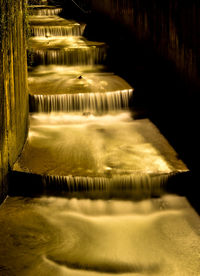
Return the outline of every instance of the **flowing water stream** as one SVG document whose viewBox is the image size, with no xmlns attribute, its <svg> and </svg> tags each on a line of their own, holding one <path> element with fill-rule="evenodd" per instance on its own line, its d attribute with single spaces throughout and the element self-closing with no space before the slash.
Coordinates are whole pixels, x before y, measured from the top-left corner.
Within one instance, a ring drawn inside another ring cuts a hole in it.
<svg viewBox="0 0 200 276">
<path fill-rule="evenodd" d="M 107 46 L 102 42 L 91 42 L 82 37 L 86 25 L 59 17 L 62 8 L 43 5 L 29 7 L 32 13 L 30 20 L 32 35 L 30 39 L 30 50 L 34 60 L 34 66 L 29 71 L 30 117 L 30 128 L 27 141 L 20 157 L 14 166 L 13 173 L 31 176 L 41 176 L 41 183 L 48 196 L 48 191 L 55 190 L 54 196 L 27 197 L 17 196 L 8 197 L 0 209 L 0 220 L 2 224 L 0 231 L 0 275 L 40 276 L 68 275 L 72 276 L 91 275 L 156 275 L 185 276 L 200 275 L 200 219 L 185 197 L 166 194 L 165 186 L 170 178 L 188 170 L 184 163 L 178 158 L 176 153 L 159 131 L 148 119 L 134 120 L 134 114 L 128 109 L 134 90 L 126 81 L 106 69 L 103 65 L 106 55 Z M 19 194 L 17 183 L 13 177 L 13 195 Z M 31 186 L 28 180 L 25 184 L 31 192 Z"/>
</svg>

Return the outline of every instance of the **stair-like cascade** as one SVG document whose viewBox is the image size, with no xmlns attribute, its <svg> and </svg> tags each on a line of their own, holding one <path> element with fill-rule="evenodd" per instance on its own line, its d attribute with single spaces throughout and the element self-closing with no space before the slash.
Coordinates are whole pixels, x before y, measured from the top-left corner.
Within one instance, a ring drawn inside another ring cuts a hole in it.
<svg viewBox="0 0 200 276">
<path fill-rule="evenodd" d="M 113 73 L 103 72 L 104 67 L 96 66 L 77 66 L 73 67 L 61 66 L 37 66 L 29 75 L 30 110 L 33 112 L 50 112 L 61 111 L 70 112 L 79 111 L 96 113 L 100 113 L 114 110 L 127 109 L 133 92 L 132 88 L 128 83 L 118 76 L 114 75 Z"/>
<path fill-rule="evenodd" d="M 34 60 L 36 64 L 51 64 L 74 65 L 90 65 L 95 64 L 102 63 L 105 58 L 106 51 L 106 47 L 104 43 L 96 42 L 90 42 L 80 36 L 84 32 L 85 24 L 82 25 L 73 21 L 66 20 L 61 18 L 57 16 L 32 16 L 30 20 L 31 27 L 32 33 L 39 36 L 32 37 L 29 41 L 30 51 L 34 56 Z M 54 36 L 51 36 L 56 32 L 58 33 Z M 43 34 L 45 36 L 40 36 Z"/>
<path fill-rule="evenodd" d="M 80 49 L 81 48 L 78 49 L 70 48 L 66 50 L 64 49 L 60 50 L 56 49 L 45 49 L 41 50 L 35 48 L 33 52 L 35 56 L 35 62 L 39 64 L 56 64 L 61 65 L 65 64 L 70 65 L 88 65 L 97 64 L 103 60 L 105 56 L 105 53 L 103 48 L 96 48 L 85 46 L 84 48 Z"/>
<path fill-rule="evenodd" d="M 57 15 L 62 12 L 62 8 L 48 5 L 49 6 L 43 5 L 33 5 L 28 7 L 29 11 L 29 12 L 31 15 L 48 16 Z"/>
<path fill-rule="evenodd" d="M 22 174 L 26 173 L 29 178 L 33 175 L 41 175 L 42 177 L 37 181 L 41 181 L 40 190 L 41 193 L 47 193 L 52 190 L 62 194 L 68 192 L 83 194 L 87 197 L 93 190 L 98 194 L 103 193 L 104 196 L 111 195 L 118 197 L 123 197 L 129 194 L 132 198 L 141 196 L 157 195 L 163 191 L 163 187 L 169 178 L 173 177 L 178 173 L 187 171 L 185 165 L 176 157 L 176 153 L 170 146 L 164 138 L 149 120 L 133 120 L 129 112 L 124 112 L 120 113 L 118 109 L 116 113 L 98 116 L 95 116 L 90 113 L 60 113 L 57 111 L 51 114 L 40 113 L 31 115 L 29 137 L 20 158 L 14 167 L 14 171 Z M 73 182 L 75 186 L 73 191 L 72 187 Z"/>
<path fill-rule="evenodd" d="M 64 28 L 74 28 L 78 26 L 82 32 L 86 25 L 57 16 L 59 8 L 50 7 L 47 13 L 46 8 L 35 6 L 30 20 L 31 28 L 35 31 L 29 42 L 35 65 L 29 73 L 30 112 L 38 112 L 31 116 L 30 130 L 28 139 L 20 158 L 14 167 L 14 171 L 42 176 L 42 182 L 47 189 L 54 185 L 60 191 L 59 185 L 65 192 L 73 191 L 72 186 L 76 185 L 75 189 L 86 193 L 86 189 L 103 191 L 109 194 L 116 192 L 119 196 L 119 189 L 136 191 L 136 187 L 145 187 L 144 189 L 160 186 L 167 182 L 168 178 L 182 171 L 188 170 L 181 160 L 176 160 L 176 154 L 163 137 L 148 120 L 134 121 L 128 110 L 130 101 L 133 93 L 133 88 L 123 79 L 111 72 L 107 72 L 106 68 L 102 65 L 105 59 L 107 46 L 102 42 L 92 42 L 79 35 L 68 33 L 63 33 Z M 41 28 L 41 32 L 37 31 Z"/>
<path fill-rule="evenodd" d="M 31 51 L 34 56 L 34 60 L 36 64 L 44 64 L 48 65 L 48 64 L 71 65 L 89 65 L 98 64 L 104 61 L 106 53 L 105 48 L 105 43 L 99 43 L 89 42 L 84 39 L 80 37 L 74 36 L 68 36 L 66 37 L 35 37 L 30 39 L 30 45 Z"/>
<path fill-rule="evenodd" d="M 35 15 L 31 15 L 29 19 L 30 27 L 37 26 L 47 26 L 45 27 L 52 26 L 52 27 L 61 26 L 80 25 L 85 26 L 85 24 L 76 22 L 77 21 L 65 19 L 55 15 L 53 16 L 45 16 L 39 15 L 41 16 Z"/>
<path fill-rule="evenodd" d="M 57 36 L 82 36 L 83 33 L 86 26 L 85 24 L 76 22 L 72 20 L 62 19 L 61 17 L 54 15 L 55 16 L 33 15 L 31 16 L 30 17 L 30 22 L 31 34 L 36 37 L 40 36 L 44 37 Z"/>
<path fill-rule="evenodd" d="M 43 0 L 44 6 L 35 6 L 31 8 L 33 15 L 30 21 L 33 36 L 30 40 L 30 45 L 33 56 L 33 66 L 29 68 L 30 126 L 27 140 L 23 150 L 12 171 L 10 189 L 10 195 L 0 209 L 0 275 L 29 275 L 68 276 L 109 275 L 121 274 L 126 275 L 155 275 L 159 276 L 198 275 L 200 270 L 199 258 L 200 254 L 200 225 L 199 218 L 185 197 L 168 194 L 168 184 L 182 185 L 180 176 L 188 172 L 186 165 L 178 158 L 177 154 L 153 123 L 148 119 L 134 119 L 134 112 L 129 112 L 129 105 L 134 93 L 133 88 L 124 80 L 106 69 L 102 64 L 106 55 L 106 45 L 101 42 L 89 42 L 82 37 L 85 25 L 58 17 L 60 7 L 46 6 L 47 1 Z"/>
<path fill-rule="evenodd" d="M 46 37 L 53 36 L 80 36 L 83 34 L 85 26 L 84 26 L 77 24 L 78 25 L 72 24 L 67 26 L 32 26 L 31 31 L 32 35 L 37 37 L 38 36 Z"/>
<path fill-rule="evenodd" d="M 30 96 L 30 110 L 37 112 L 49 112 L 47 113 L 58 111 L 66 112 L 83 111 L 81 112 L 103 113 L 111 111 L 123 109 L 127 109 L 132 92 L 132 90 L 125 90 L 121 91 L 101 93 L 84 93 L 74 94 L 52 95 L 38 95 Z"/>
</svg>

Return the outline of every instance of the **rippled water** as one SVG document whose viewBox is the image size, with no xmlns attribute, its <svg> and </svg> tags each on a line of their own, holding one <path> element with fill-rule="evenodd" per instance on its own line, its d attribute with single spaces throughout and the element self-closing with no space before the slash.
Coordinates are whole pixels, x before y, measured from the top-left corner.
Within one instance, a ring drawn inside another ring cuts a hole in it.
<svg viewBox="0 0 200 276">
<path fill-rule="evenodd" d="M 8 198 L 0 209 L 0 219 L 1 223 L 0 234 L 0 275 L 42 275 L 46 276 L 56 275 L 60 276 L 65 275 L 113 275 L 120 273 L 124 275 L 146 275 L 173 276 L 185 275 L 190 276 L 199 274 L 200 268 L 199 258 L 200 254 L 200 223 L 197 215 L 184 197 L 168 195 L 161 198 L 146 200 L 138 202 L 109 200 L 83 200 L 46 197 L 36 199 L 24 198 Z"/>
<path fill-rule="evenodd" d="M 55 15 L 50 16 L 40 15 L 33 15 L 29 17 L 29 21 L 31 26 L 67 26 L 72 24 L 79 25 L 79 23 L 73 20 L 71 20 L 65 19 Z"/>
<path fill-rule="evenodd" d="M 101 71 L 105 68 L 102 66 L 61 66 L 49 65 L 47 66 L 39 66 L 37 67 L 29 73 L 29 81 L 30 107 L 31 111 L 48 112 L 63 111 L 67 112 L 74 111 L 80 111 L 96 113 L 101 113 L 116 110 L 127 109 L 132 95 L 133 89 L 127 82 L 115 74 Z"/>
<path fill-rule="evenodd" d="M 83 34 L 84 30 L 84 26 L 77 24 L 78 25 L 60 26 L 34 26 L 31 28 L 33 37 L 34 36 L 42 36 L 46 37 L 51 36 L 80 36 Z"/>
<path fill-rule="evenodd" d="M 69 66 L 61 65 L 63 66 L 53 65 L 46 65 L 44 66 L 38 66 L 29 72 L 29 90 L 31 95 L 50 95 L 84 93 L 99 93 L 123 91 L 128 90 L 130 91 L 134 89 L 123 79 L 111 72 L 106 72 L 106 68 L 102 66 L 98 65 L 92 66 Z"/>
<path fill-rule="evenodd" d="M 133 120 L 131 113 L 127 112 L 120 113 L 123 107 L 127 108 L 132 90 L 125 81 L 114 75 L 101 72 L 93 66 L 82 67 L 81 65 L 93 65 L 102 61 L 105 56 L 105 45 L 101 43 L 93 43 L 73 35 L 74 25 L 70 31 L 70 37 L 64 36 L 69 33 L 64 33 L 71 23 L 52 15 L 52 11 L 41 10 L 41 16 L 32 16 L 31 23 L 36 36 L 30 39 L 30 44 L 34 53 L 36 64 L 46 64 L 80 65 L 78 67 L 56 66 L 39 66 L 28 75 L 32 100 L 39 101 L 38 111 L 61 111 L 82 110 L 83 112 L 47 114 L 43 113 L 31 114 L 29 136 L 23 152 L 13 169 L 22 174 L 31 173 L 41 175 L 45 189 L 54 182 L 58 184 L 56 188 L 67 191 L 67 195 L 74 191 L 90 191 L 93 199 L 96 190 L 103 191 L 103 196 L 108 195 L 109 200 L 103 200 L 51 197 L 30 198 L 16 197 L 9 197 L 0 208 L 0 275 L 41 276 L 67 275 L 71 276 L 92 275 L 132 275 L 187 276 L 198 275 L 200 268 L 200 223 L 199 218 L 184 197 L 157 194 L 157 198 L 130 202 L 126 196 L 124 201 L 118 200 L 114 190 L 124 195 L 128 194 L 141 195 L 140 199 L 152 195 L 150 190 L 160 188 L 170 174 L 187 171 L 186 167 L 166 140 L 149 120 Z M 105 111 L 106 108 L 110 111 L 108 115 L 94 116 L 95 111 Z M 18 185 L 13 178 L 13 186 Z M 112 108 L 119 112 L 111 112 Z"/>
<path fill-rule="evenodd" d="M 33 5 L 35 6 L 29 6 L 30 14 L 33 15 L 44 16 L 48 16 L 57 15 L 62 12 L 62 8 L 59 8 L 51 6 L 37 5 Z"/>
<path fill-rule="evenodd" d="M 79 176 L 94 177 L 119 174 L 146 173 L 168 173 L 176 171 L 183 171 L 187 169 L 181 160 L 177 160 L 175 151 L 170 146 L 164 138 L 149 120 L 133 120 L 129 112 L 120 113 L 116 113 L 102 116 L 96 116 L 88 114 L 66 113 L 48 115 L 42 114 L 32 114 L 28 141 L 18 164 L 22 170 L 40 174 L 60 175 L 67 176 Z"/>
<path fill-rule="evenodd" d="M 41 49 L 33 48 L 31 50 L 34 55 L 34 62 L 36 62 L 36 64 L 43 64 L 50 65 L 48 64 L 69 65 L 90 65 L 99 64 L 103 62 L 105 58 L 106 54 L 105 47 L 100 46 L 100 47 L 93 45 L 95 46 L 87 46 L 87 44 L 84 44 L 79 47 L 79 46 L 72 45 L 72 47 L 63 48 L 62 45 L 52 45 L 52 49 L 48 44 L 49 49 L 44 49 L 46 48 Z"/>
</svg>

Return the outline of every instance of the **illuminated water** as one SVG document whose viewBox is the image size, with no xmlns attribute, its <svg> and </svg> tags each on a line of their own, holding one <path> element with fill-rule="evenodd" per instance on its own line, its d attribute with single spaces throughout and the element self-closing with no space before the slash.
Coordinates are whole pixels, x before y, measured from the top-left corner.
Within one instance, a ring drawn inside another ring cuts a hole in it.
<svg viewBox="0 0 200 276">
<path fill-rule="evenodd" d="M 29 19 L 30 26 L 61 26 L 76 25 L 80 25 L 80 23 L 76 22 L 77 21 L 65 19 L 55 15 L 48 16 L 42 15 L 31 15 Z"/>
<path fill-rule="evenodd" d="M 73 111 L 82 111 L 86 112 L 99 113 L 122 109 L 126 109 L 132 94 L 132 90 L 124 90 L 122 91 L 111 92 L 103 93 L 83 93 L 64 95 L 35 95 L 31 97 L 31 103 L 33 111 L 43 112 L 47 112 L 64 111 L 68 112 Z"/>
<path fill-rule="evenodd" d="M 106 69 L 102 66 L 97 65 L 93 66 L 63 66 L 49 65 L 47 66 L 38 66 L 29 72 L 29 88 L 30 94 L 35 95 L 53 95 L 64 94 L 87 93 L 102 93 L 120 91 L 128 90 L 130 91 L 134 89 L 123 79 L 111 72 L 106 72 Z"/>
<path fill-rule="evenodd" d="M 136 202 L 131 201 L 103 200 L 83 200 L 46 197 L 33 199 L 27 198 L 8 198 L 0 209 L 0 275 L 11 275 L 30 276 L 41 275 L 45 276 L 64 275 L 74 276 L 89 275 L 115 275 L 120 273 L 124 275 L 195 276 L 199 275 L 200 267 L 199 257 L 200 253 L 200 224 L 198 216 L 184 197 L 168 195 L 157 199 L 152 199 Z"/>
<path fill-rule="evenodd" d="M 104 66 L 94 65 L 103 63 L 106 53 L 106 45 L 101 42 L 89 42 L 81 36 L 85 26 L 75 22 L 63 19 L 56 15 L 61 11 L 57 8 L 38 7 L 34 9 L 30 22 L 34 37 L 30 38 L 30 46 L 34 55 L 34 63 L 39 66 L 29 71 L 29 87 L 31 110 L 38 112 L 30 114 L 30 128 L 27 142 L 21 155 L 14 167 L 14 172 L 20 174 L 22 178 L 26 175 L 41 175 L 44 191 L 57 189 L 53 197 L 28 198 L 20 197 L 9 197 L 0 208 L 0 275 L 49 276 L 114 275 L 119 274 L 123 275 L 194 276 L 199 275 L 200 267 L 200 222 L 198 216 L 185 198 L 173 195 L 165 195 L 165 185 L 170 177 L 177 173 L 186 172 L 188 167 L 178 158 L 176 153 L 159 131 L 148 119 L 135 120 L 128 109 L 133 90 L 127 82 L 112 73 L 106 72 Z M 17 194 L 18 184 L 13 176 L 12 185 Z M 28 180 L 24 184 L 29 187 L 31 193 L 31 186 Z M 54 196 L 60 194 L 63 198 Z"/>
<path fill-rule="evenodd" d="M 57 15 L 62 12 L 62 8 L 51 6 L 39 5 L 35 5 L 33 6 L 29 6 L 29 10 L 31 15 L 48 16 Z"/>
<path fill-rule="evenodd" d="M 104 43 L 100 42 L 90 42 L 81 36 L 85 28 L 85 24 L 80 24 L 76 22 L 69 20 L 63 19 L 58 16 L 31 16 L 30 21 L 32 32 L 35 36 L 29 39 L 29 49 L 33 56 L 34 54 L 34 60 L 36 64 L 51 64 L 74 65 L 89 65 L 102 63 L 104 61 L 106 54 L 106 48 Z"/>
<path fill-rule="evenodd" d="M 177 173 L 187 171 L 186 167 L 181 160 L 177 160 L 176 153 L 152 123 L 147 119 L 134 121 L 129 112 L 118 113 L 119 111 L 108 115 L 96 116 L 86 113 L 83 117 L 83 113 L 52 113 L 48 115 L 37 113 L 31 116 L 29 135 L 27 142 L 21 155 L 14 167 L 14 171 L 26 174 L 29 173 L 42 176 L 43 187 L 41 189 L 46 193 L 53 191 L 58 194 L 62 193 L 70 197 L 74 195 L 82 197 L 99 198 L 108 198 L 110 197 L 139 199 L 162 194 L 169 177 Z M 15 190 L 19 190 L 17 184 Z"/>
<path fill-rule="evenodd" d="M 86 25 L 85 24 L 81 24 L 72 20 L 70 20 L 64 19 L 58 16 L 54 16 L 36 15 L 38 16 L 33 15 L 35 16 L 30 16 L 30 25 L 33 37 L 34 36 L 41 36 L 45 37 L 56 36 L 81 36 L 83 33 Z M 43 9 L 42 12 L 44 12 Z"/>
<path fill-rule="evenodd" d="M 46 37 L 53 36 L 80 36 L 83 34 L 84 30 L 84 26 L 69 24 L 68 26 L 34 26 L 31 28 L 33 37 L 34 36 L 42 36 Z"/>
<path fill-rule="evenodd" d="M 28 142 L 25 150 L 21 157 L 20 162 L 22 168 L 27 166 L 30 171 L 41 174 L 88 176 L 103 176 L 106 174 L 131 174 L 134 172 L 159 173 L 168 173 L 181 170 L 187 170 L 182 162 L 176 159 L 176 153 L 170 146 L 164 138 L 148 119 L 133 121 L 129 112 L 110 115 L 99 116 L 76 114 L 70 113 L 46 115 L 40 114 L 34 114 L 31 118 Z"/>
<path fill-rule="evenodd" d="M 64 37 L 34 37 L 29 40 L 31 51 L 33 53 L 36 64 L 50 64 L 73 65 L 90 65 L 102 63 L 104 60 L 106 55 L 106 51 L 104 43 L 89 42 L 84 39 L 80 37 L 74 36 L 68 36 Z"/>
<path fill-rule="evenodd" d="M 132 95 L 133 89 L 127 82 L 118 76 L 112 73 L 104 72 L 104 67 L 100 66 L 77 66 L 73 67 L 65 66 L 56 66 L 50 65 L 48 66 L 39 66 L 29 73 L 29 86 L 31 111 L 48 112 L 63 111 L 67 112 L 76 111 L 99 113 L 107 112 L 113 110 L 127 109 Z"/>
</svg>

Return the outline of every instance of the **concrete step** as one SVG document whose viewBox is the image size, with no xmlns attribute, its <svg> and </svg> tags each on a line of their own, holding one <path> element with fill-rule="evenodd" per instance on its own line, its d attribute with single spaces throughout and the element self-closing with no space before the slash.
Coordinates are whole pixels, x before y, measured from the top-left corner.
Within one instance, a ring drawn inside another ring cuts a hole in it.
<svg viewBox="0 0 200 276">
<path fill-rule="evenodd" d="M 42 5 L 30 5 L 29 7 L 28 5 L 28 10 L 30 15 L 57 15 L 62 12 L 62 8 L 59 6 Z"/>
<path fill-rule="evenodd" d="M 70 36 L 71 37 L 65 36 L 66 37 L 33 37 L 29 39 L 30 53 L 33 57 L 34 63 L 38 65 L 42 64 L 46 64 L 46 65 L 50 64 L 69 65 L 88 65 L 99 64 L 103 63 L 106 57 L 106 47 L 105 43 L 101 42 L 95 42 L 87 41 L 84 37 Z"/>
<path fill-rule="evenodd" d="M 40 16 L 36 16 L 32 15 L 34 16 L 30 16 L 29 21 L 30 25 L 33 26 L 64 26 L 75 25 L 79 25 L 81 24 L 73 20 L 68 20 L 55 15 L 49 16 L 42 15 Z"/>
<path fill-rule="evenodd" d="M 101 193 L 106 196 L 111 194 L 117 196 L 122 193 L 126 197 L 128 193 L 133 197 L 141 196 L 143 190 L 143 195 L 160 191 L 170 176 L 189 171 L 183 162 L 177 158 L 177 154 L 160 133 L 156 127 L 147 119 L 133 121 L 129 112 L 122 113 L 97 117 L 91 115 L 89 116 L 82 116 L 82 114 L 65 114 L 49 115 L 35 114 L 31 116 L 30 130 L 28 140 L 20 157 L 14 166 L 13 172 L 18 174 L 23 180 L 23 173 L 25 178 L 29 178 L 34 175 L 38 179 L 35 183 L 44 192 L 50 190 L 60 193 L 95 194 Z M 14 185 L 14 193 L 17 193 L 18 187 L 21 190 L 20 186 Z M 31 187 L 27 181 L 29 193 L 31 193 Z"/>
<path fill-rule="evenodd" d="M 30 110 L 32 112 L 48 112 L 63 111 L 67 112 L 74 111 L 93 112 L 93 113 L 111 110 L 117 110 L 128 108 L 131 97 L 134 89 L 123 79 L 113 73 L 106 72 L 104 66 L 60 66 L 50 65 L 48 66 L 38 66 L 29 72 L 29 78 Z"/>
<path fill-rule="evenodd" d="M 29 22 L 31 27 L 31 32 L 33 36 L 43 36 L 47 37 L 54 36 L 81 36 L 85 30 L 86 24 L 82 23 L 79 23 L 73 20 L 69 20 L 62 18 L 58 16 L 47 16 L 41 15 L 39 16 L 30 16 Z"/>
</svg>

